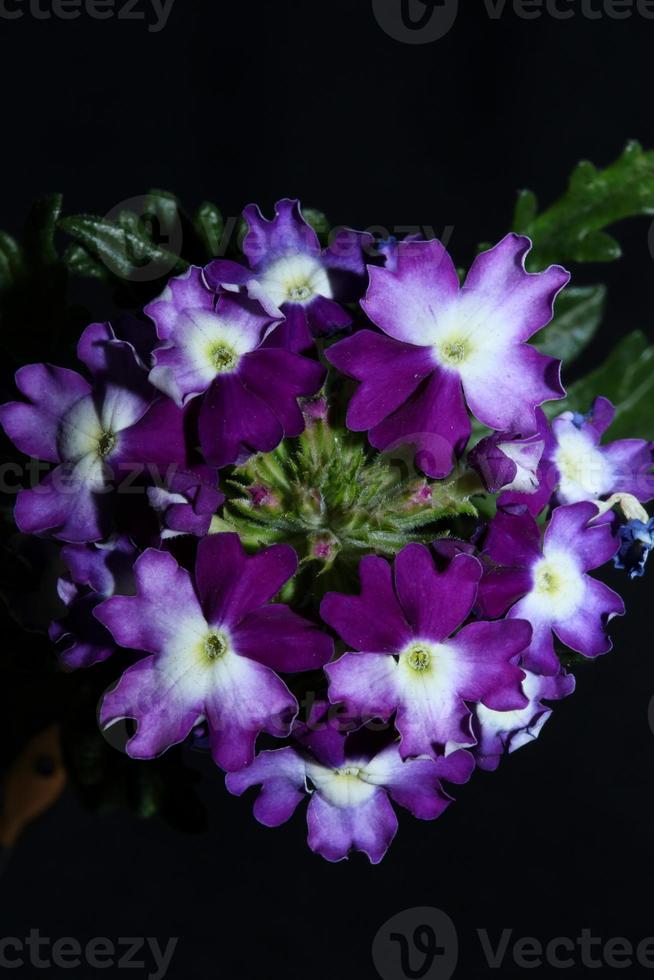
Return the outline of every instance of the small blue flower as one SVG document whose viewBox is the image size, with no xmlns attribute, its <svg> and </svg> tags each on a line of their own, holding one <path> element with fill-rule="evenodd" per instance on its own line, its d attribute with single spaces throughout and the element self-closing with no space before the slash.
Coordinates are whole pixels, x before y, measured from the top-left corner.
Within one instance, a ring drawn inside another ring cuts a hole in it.
<svg viewBox="0 0 654 980">
<path fill-rule="evenodd" d="M 650 552 L 654 547 L 654 517 L 646 524 L 639 520 L 633 520 L 622 526 L 619 531 L 621 542 L 621 547 L 614 560 L 616 568 L 626 570 L 631 580 L 644 575 L 646 563 Z"/>
</svg>

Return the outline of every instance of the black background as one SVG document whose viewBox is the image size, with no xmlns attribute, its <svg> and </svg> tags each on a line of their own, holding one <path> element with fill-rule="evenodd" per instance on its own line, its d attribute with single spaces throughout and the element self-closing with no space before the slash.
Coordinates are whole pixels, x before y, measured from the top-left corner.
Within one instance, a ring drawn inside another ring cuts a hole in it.
<svg viewBox="0 0 654 980">
<path fill-rule="evenodd" d="M 334 224 L 454 227 L 450 245 L 460 265 L 467 263 L 477 242 L 495 240 L 509 228 L 516 189 L 531 186 L 545 204 L 562 191 L 573 164 L 582 156 L 607 165 L 631 136 L 654 147 L 654 117 L 651 103 L 654 20 L 520 19 L 510 9 L 493 21 L 477 0 L 465 0 L 453 30 L 436 44 L 409 46 L 384 35 L 367 0 L 240 2 L 178 0 L 166 29 L 153 35 L 143 22 L 0 20 L 0 64 L 3 185 L 1 226 L 16 233 L 32 198 L 46 191 L 63 190 L 66 210 L 104 212 L 153 185 L 173 190 L 191 207 L 208 197 L 231 216 L 253 199 L 269 210 L 275 199 L 289 194 L 326 211 Z M 210 833 L 196 838 L 181 836 L 157 821 L 140 823 L 125 813 L 101 818 L 86 812 L 71 793 L 26 833 L 0 882 L 3 935 L 24 937 L 32 927 L 50 937 L 179 936 L 169 977 L 191 980 L 271 980 L 306 977 L 354 980 L 376 977 L 370 954 L 374 934 L 391 915 L 416 905 L 436 906 L 454 918 L 462 945 L 458 977 L 489 977 L 474 930 L 514 928 L 514 937 L 577 937 L 586 926 L 605 939 L 654 936 L 651 886 L 654 863 L 654 737 L 647 721 L 653 691 L 651 577 L 632 585 L 614 577 L 630 606 L 628 619 L 614 623 L 615 653 L 578 671 L 578 693 L 558 708 L 539 742 L 509 759 L 495 775 L 478 774 L 438 824 L 423 824 L 404 814 L 397 839 L 383 863 L 373 869 L 361 855 L 334 867 L 307 851 L 303 815 L 275 832 L 254 823 L 250 801 L 228 798 L 219 773 L 197 755 L 210 812 Z M 629 329 L 650 330 L 654 303 L 654 263 L 648 247 L 649 221 L 641 218 L 617 230 L 626 256 L 610 267 L 575 270 L 578 282 L 609 282 L 610 306 L 602 333 L 583 366 L 591 366 Z M 507 959 L 500 976 L 522 976 Z M 16 976 L 50 975 L 27 966 Z M 559 976 L 561 971 L 543 967 L 534 976 Z M 65 971 L 92 980 L 93 969 Z M 589 973 L 579 964 L 569 976 Z"/>
</svg>

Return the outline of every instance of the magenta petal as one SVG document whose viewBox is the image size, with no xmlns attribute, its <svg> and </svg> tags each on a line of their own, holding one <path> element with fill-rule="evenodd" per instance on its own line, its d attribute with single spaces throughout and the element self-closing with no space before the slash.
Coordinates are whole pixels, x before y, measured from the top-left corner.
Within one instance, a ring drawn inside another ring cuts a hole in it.
<svg viewBox="0 0 654 980">
<path fill-rule="evenodd" d="M 317 362 L 290 351 L 270 348 L 256 350 L 243 359 L 240 377 L 243 387 L 266 403 L 275 414 L 281 423 L 286 437 L 299 436 L 304 429 L 304 418 L 296 400 L 301 396 L 313 396 L 321 387 L 325 378 L 325 369 Z"/>
<path fill-rule="evenodd" d="M 286 303 L 282 311 L 285 318 L 269 333 L 262 344 L 262 348 L 280 348 L 297 353 L 303 353 L 312 350 L 315 344 L 308 320 L 307 307 L 299 303 Z"/>
<path fill-rule="evenodd" d="M 585 572 L 594 569 L 608 562 L 619 550 L 619 540 L 613 533 L 610 525 L 604 523 L 588 524 L 599 515 L 597 508 L 592 502 L 583 502 L 556 508 L 546 531 L 544 540 L 545 550 L 557 548 L 563 551 L 569 551 Z"/>
<path fill-rule="evenodd" d="M 166 688 L 162 687 L 162 673 L 157 666 L 157 657 L 151 656 L 139 661 L 123 674 L 117 686 L 105 695 L 102 703 L 99 720 L 103 730 L 121 719 L 134 719 L 138 722 L 136 734 L 127 742 L 126 751 L 133 759 L 154 759 L 172 745 L 180 743 L 188 736 L 202 713 L 202 701 L 193 702 L 178 696 L 174 686 Z"/>
<path fill-rule="evenodd" d="M 246 267 L 233 261 L 229 260 L 216 259 L 207 265 L 204 270 L 204 278 L 208 284 L 212 289 L 217 290 L 222 286 L 235 285 L 245 285 L 254 277 L 254 273 Z"/>
<path fill-rule="evenodd" d="M 333 704 L 340 703 L 345 704 L 348 718 L 365 720 L 376 718 L 387 721 L 396 709 L 399 697 L 397 670 L 397 664 L 393 656 L 377 653 L 349 653 L 324 667 L 329 680 L 329 697 Z"/>
<path fill-rule="evenodd" d="M 171 279 L 160 297 L 145 307 L 144 312 L 154 321 L 159 339 L 166 340 L 172 335 L 181 312 L 188 310 L 199 310 L 212 311 L 215 303 L 215 292 L 207 287 L 201 268 L 192 266 L 184 275 Z"/>
<path fill-rule="evenodd" d="M 491 521 L 485 543 L 485 551 L 493 561 L 501 565 L 528 568 L 541 556 L 541 532 L 535 520 L 529 513 L 519 514 L 510 514 L 499 511 Z"/>
<path fill-rule="evenodd" d="M 397 246 L 395 269 L 369 267 L 370 284 L 367 294 L 361 305 L 371 320 L 389 336 L 406 343 L 424 345 L 430 343 L 429 328 L 441 307 L 447 307 L 457 298 L 459 291 L 459 280 L 454 264 L 443 245 L 437 241 L 423 242 L 402 242 Z"/>
<path fill-rule="evenodd" d="M 293 548 L 287 545 L 274 545 L 254 555 L 246 555 L 238 535 L 230 532 L 206 536 L 199 544 L 196 568 L 196 582 L 206 620 L 211 624 L 222 624 L 232 627 L 274 597 L 297 569 L 297 556 Z"/>
<path fill-rule="evenodd" d="M 551 266 L 543 272 L 530 274 L 525 271 L 525 258 L 532 246 L 531 240 L 511 232 L 495 246 L 477 256 L 472 265 L 465 282 L 463 293 L 475 293 L 483 297 L 484 306 L 492 309 L 495 316 L 500 316 L 514 341 L 525 341 L 552 320 L 554 301 L 558 293 L 570 281 L 570 274 L 560 266 Z"/>
<path fill-rule="evenodd" d="M 498 710 L 513 710 L 524 706 L 526 702 L 521 687 L 524 674 L 513 662 L 523 652 L 531 640 L 532 632 L 530 624 L 523 620 L 514 619 L 495 622 L 476 622 L 465 627 L 447 643 L 456 650 L 460 666 L 461 678 L 459 684 L 459 692 L 466 700 L 481 701 L 488 707 Z"/>
<path fill-rule="evenodd" d="M 314 300 L 305 307 L 308 321 L 313 336 L 327 336 L 351 326 L 352 318 L 348 311 L 334 301 L 318 294 Z M 286 303 L 283 310 L 286 310 Z"/>
<path fill-rule="evenodd" d="M 276 670 L 287 673 L 320 669 L 333 656 L 333 641 L 314 625 L 284 605 L 268 605 L 247 615 L 239 624 L 234 634 L 235 643 L 239 653 Z"/>
<path fill-rule="evenodd" d="M 525 343 L 503 349 L 492 368 L 484 364 L 483 370 L 466 371 L 463 380 L 464 392 L 470 409 L 479 420 L 491 428 L 503 431 L 520 432 L 525 438 L 538 432 L 538 420 L 535 413 L 536 407 L 547 401 L 562 398 L 565 393 L 560 380 L 560 361 L 546 356 Z"/>
<path fill-rule="evenodd" d="M 204 398 L 200 412 L 199 429 L 202 447 L 207 461 L 218 468 L 235 463 L 255 452 L 270 452 L 280 443 L 284 435 L 283 426 L 273 410 L 263 400 L 247 389 L 237 375 L 223 375 L 214 381 Z"/>
<path fill-rule="evenodd" d="M 310 848 L 332 863 L 346 859 L 351 850 L 365 852 L 373 865 L 381 861 L 396 834 L 398 823 L 396 815 L 384 791 L 379 789 L 368 801 L 358 806 L 336 807 L 325 800 L 317 792 L 312 796 L 307 813 L 308 831 L 308 840 Z"/>
<path fill-rule="evenodd" d="M 434 370 L 434 362 L 429 349 L 405 344 L 368 330 L 363 330 L 331 347 L 326 353 L 327 360 L 343 373 L 362 382 L 349 404 L 347 416 L 347 426 L 354 431 L 363 431 L 375 426 L 402 405 L 414 392 L 422 380 Z"/>
<path fill-rule="evenodd" d="M 626 439 L 610 443 L 602 449 L 602 453 L 609 462 L 613 470 L 615 483 L 612 492 L 630 493 L 642 502 L 646 502 L 654 498 L 654 475 L 651 471 L 654 463 L 654 444 L 638 439 Z"/>
<path fill-rule="evenodd" d="M 20 490 L 14 510 L 14 518 L 19 529 L 25 534 L 41 534 L 48 533 L 61 540 L 72 543 L 81 543 L 101 540 L 110 533 L 111 527 L 107 493 L 93 491 L 104 489 L 98 486 L 97 479 L 90 474 L 88 458 L 77 464 L 62 464 L 49 473 L 37 488 Z"/>
<path fill-rule="evenodd" d="M 250 764 L 255 756 L 255 745 L 258 734 L 264 732 L 278 738 L 283 738 L 290 734 L 292 723 L 298 709 L 297 702 L 282 680 L 270 669 L 255 661 L 235 655 L 228 674 L 216 689 L 208 693 L 205 707 L 213 758 L 217 765 L 228 771 L 236 771 Z"/>
<path fill-rule="evenodd" d="M 145 651 L 149 653 L 159 653 L 174 644 L 185 623 L 204 623 L 200 607 L 189 573 L 179 565 L 171 554 L 153 549 L 147 549 L 137 560 L 134 566 L 137 588 L 137 596 L 115 596 L 102 603 L 95 611 L 96 618 L 108 628 L 118 643 L 125 648 Z"/>
<path fill-rule="evenodd" d="M 366 261 L 372 253 L 374 239 L 371 234 L 358 232 L 351 229 L 343 228 L 332 237 L 329 245 L 322 254 L 323 265 L 329 270 L 331 284 L 335 298 L 341 302 L 355 302 L 360 298 L 367 284 L 368 275 Z"/>
<path fill-rule="evenodd" d="M 393 744 L 373 759 L 371 768 L 374 774 L 378 769 L 384 771 L 384 785 L 393 801 L 408 810 L 416 817 L 423 820 L 432 820 L 438 818 L 452 802 L 440 783 L 443 770 L 455 775 L 454 781 L 460 783 L 467 782 L 475 768 L 475 763 L 471 755 L 464 751 L 456 752 L 444 759 L 412 759 L 403 761 L 397 744 Z"/>
<path fill-rule="evenodd" d="M 257 269 L 277 257 L 291 252 L 317 255 L 321 252 L 319 242 L 315 232 L 302 216 L 298 200 L 282 199 L 275 206 L 275 217 L 270 221 L 266 220 L 256 205 L 248 205 L 243 212 L 244 217 L 248 224 L 249 231 L 243 242 L 242 249 L 253 269 Z"/>
<path fill-rule="evenodd" d="M 493 619 L 501 617 L 519 599 L 528 593 L 532 586 L 532 573 L 530 568 L 500 568 L 485 574 L 480 583 L 477 601 L 477 610 L 480 617 Z"/>
<path fill-rule="evenodd" d="M 375 448 L 388 451 L 406 444 L 412 444 L 415 448 L 416 465 L 428 476 L 442 480 L 453 468 L 457 457 L 463 453 L 471 431 L 470 421 L 465 406 L 459 377 L 454 373 L 441 370 L 437 368 L 404 405 L 370 431 L 369 440 Z"/>
<path fill-rule="evenodd" d="M 249 766 L 236 772 L 227 773 L 226 785 L 230 793 L 239 797 L 252 786 L 261 786 L 261 791 L 255 800 L 253 811 L 256 819 L 266 827 L 276 827 L 282 825 L 292 816 L 300 802 L 307 794 L 304 762 L 298 753 L 290 747 L 261 752 Z"/>
<path fill-rule="evenodd" d="M 163 471 L 185 465 L 187 454 L 185 435 L 185 423 L 186 413 L 168 398 L 158 398 L 135 424 L 121 432 L 118 452 L 115 458 L 119 466 L 141 474 L 144 468 L 158 467 Z M 152 478 L 153 473 L 151 468 L 147 474 Z"/>
<path fill-rule="evenodd" d="M 552 625 L 550 620 L 546 618 L 538 618 L 533 614 L 528 595 L 516 603 L 510 610 L 508 615 L 511 620 L 528 620 L 533 630 L 531 641 L 525 650 L 522 659 L 524 668 L 537 674 L 556 676 L 561 670 L 561 664 L 555 652 L 552 631 Z"/>
<path fill-rule="evenodd" d="M 411 630 L 405 619 L 393 589 L 391 568 L 385 559 L 369 555 L 360 562 L 359 569 L 361 584 L 361 595 L 351 596 L 329 592 L 322 601 L 321 616 L 354 650 L 394 653 L 403 648 L 411 637 Z"/>
<path fill-rule="evenodd" d="M 13 402 L 0 406 L 0 423 L 9 437 L 19 450 L 29 456 L 51 462 L 59 461 L 57 441 L 61 419 L 76 402 L 90 393 L 91 389 L 87 381 L 74 371 L 45 364 L 33 364 L 21 368 L 16 374 L 16 384 L 20 392 L 34 403 Z"/>
<path fill-rule="evenodd" d="M 620 596 L 603 583 L 587 576 L 586 581 L 586 591 L 583 602 L 575 613 L 564 621 L 553 622 L 553 629 L 560 640 L 572 649 L 587 657 L 596 657 L 612 650 L 612 642 L 605 630 L 606 623 L 616 616 L 624 615 L 625 611 L 624 603 Z"/>
<path fill-rule="evenodd" d="M 457 555 L 443 572 L 438 571 L 431 554 L 425 546 L 418 544 L 408 544 L 395 558 L 394 572 L 396 591 L 406 617 L 417 637 L 439 642 L 449 636 L 468 616 L 474 604 L 482 571 L 481 563 L 474 557 L 463 554 Z"/>
</svg>

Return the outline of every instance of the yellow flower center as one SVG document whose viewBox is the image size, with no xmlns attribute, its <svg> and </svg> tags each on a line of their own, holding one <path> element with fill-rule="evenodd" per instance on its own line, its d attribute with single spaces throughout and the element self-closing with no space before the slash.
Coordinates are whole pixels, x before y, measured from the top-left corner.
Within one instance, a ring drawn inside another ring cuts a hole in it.
<svg viewBox="0 0 654 980">
<path fill-rule="evenodd" d="M 97 441 L 97 455 L 102 458 L 107 456 L 114 450 L 117 441 L 116 436 L 112 431 L 106 430 L 101 433 Z"/>
<path fill-rule="evenodd" d="M 226 653 L 228 649 L 228 641 L 224 634 L 220 633 L 212 633 L 205 639 L 203 647 L 203 652 L 208 661 L 216 661 Z"/>
<path fill-rule="evenodd" d="M 406 658 L 407 664 L 416 672 L 421 673 L 429 669 L 432 662 L 432 655 L 430 650 L 423 646 L 417 646 L 408 651 Z"/>
<path fill-rule="evenodd" d="M 210 347 L 208 354 L 210 362 L 217 373 L 221 373 L 228 372 L 234 369 L 238 361 L 238 356 L 234 350 L 225 343 L 219 342 Z"/>
<path fill-rule="evenodd" d="M 305 301 L 313 295 L 313 291 L 307 282 L 301 282 L 291 285 L 288 289 L 288 298 L 290 301 L 299 302 Z"/>
<path fill-rule="evenodd" d="M 438 353 L 441 361 L 447 365 L 456 367 L 465 361 L 471 352 L 471 348 L 469 342 L 466 338 L 456 338 L 443 342 L 438 349 Z"/>
</svg>

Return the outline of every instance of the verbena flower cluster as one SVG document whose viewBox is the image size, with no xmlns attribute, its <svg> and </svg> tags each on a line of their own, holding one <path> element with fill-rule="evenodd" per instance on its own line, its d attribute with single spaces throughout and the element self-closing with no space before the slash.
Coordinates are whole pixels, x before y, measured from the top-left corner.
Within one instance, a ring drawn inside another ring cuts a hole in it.
<svg viewBox="0 0 654 980">
<path fill-rule="evenodd" d="M 185 741 L 208 746 L 233 795 L 258 786 L 254 814 L 267 827 L 284 823 L 307 797 L 308 845 L 332 862 L 356 849 L 380 862 L 398 828 L 396 805 L 425 820 L 436 819 L 452 803 L 449 788 L 536 738 L 556 702 L 574 691 L 569 652 L 592 659 L 610 650 L 607 623 L 624 612 L 622 598 L 591 574 L 609 561 L 640 576 L 654 542 L 654 524 L 641 504 L 654 497 L 653 445 L 640 439 L 603 441 L 615 413 L 601 393 L 586 416 L 540 408 L 563 397 L 559 363 L 527 342 L 552 319 L 554 300 L 571 278 L 560 266 L 528 274 L 529 239 L 512 234 L 476 258 L 464 281 L 439 241 L 374 242 L 370 235 L 344 230 L 324 249 L 295 201 L 282 200 L 270 222 L 253 206 L 246 209 L 245 265 L 221 259 L 174 279 L 141 316 L 87 327 L 78 345 L 80 372 L 40 363 L 21 368 L 15 380 L 23 398 L 0 408 L 1 424 L 21 452 L 51 465 L 42 483 L 21 490 L 14 513 L 20 531 L 61 541 L 62 574 L 57 585 L 64 610 L 50 631 L 65 668 L 90 668 L 123 648 L 134 660 L 101 702 L 102 728 L 131 719 L 128 755 L 146 761 Z"/>
</svg>

